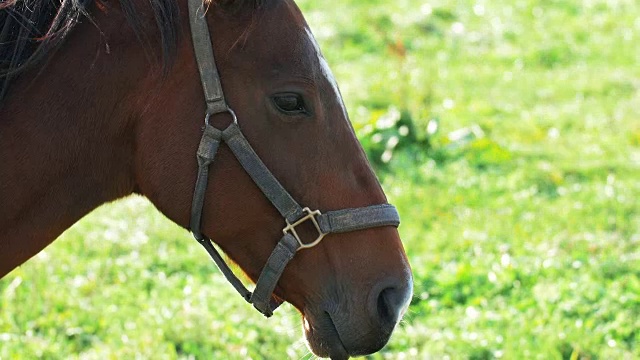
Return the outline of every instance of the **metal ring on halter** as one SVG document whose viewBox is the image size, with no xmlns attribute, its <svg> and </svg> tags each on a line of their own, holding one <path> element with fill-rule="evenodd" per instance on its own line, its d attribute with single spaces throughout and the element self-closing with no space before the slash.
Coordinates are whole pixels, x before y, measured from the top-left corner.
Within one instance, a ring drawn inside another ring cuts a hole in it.
<svg viewBox="0 0 640 360">
<path fill-rule="evenodd" d="M 237 117 L 235 113 L 231 108 L 227 107 L 225 111 L 219 113 L 223 113 L 225 112 L 229 113 L 232 117 L 233 121 L 234 124 L 238 125 L 238 121 Z M 207 112 L 205 118 L 204 123 L 205 121 L 205 125 L 210 125 L 209 122 L 211 116 L 213 115 L 220 114 L 218 113 L 213 114 L 209 112 Z"/>
</svg>

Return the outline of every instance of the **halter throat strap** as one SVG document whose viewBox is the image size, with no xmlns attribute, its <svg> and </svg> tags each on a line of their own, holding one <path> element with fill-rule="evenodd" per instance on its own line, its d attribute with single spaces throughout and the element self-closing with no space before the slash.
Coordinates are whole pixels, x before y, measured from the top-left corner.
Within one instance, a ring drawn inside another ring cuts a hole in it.
<svg viewBox="0 0 640 360">
<path fill-rule="evenodd" d="M 272 294 L 285 268 L 299 250 L 315 247 L 329 234 L 347 232 L 382 226 L 398 226 L 400 221 L 397 211 L 392 205 L 384 204 L 360 208 L 327 212 L 323 214 L 319 211 L 301 207 L 283 187 L 258 156 L 241 131 L 235 114 L 226 103 L 215 60 L 202 0 L 189 0 L 190 23 L 195 54 L 203 88 L 207 110 L 204 129 L 197 153 L 198 170 L 191 208 L 190 229 L 196 239 L 206 250 L 222 273 L 246 301 L 267 317 L 271 316 L 273 312 L 282 302 Z M 202 215 L 209 176 L 210 167 L 222 142 L 226 143 L 244 169 L 285 220 L 286 224 L 283 230 L 283 235 L 268 259 L 259 277 L 253 292 L 249 291 L 232 271 L 214 246 L 212 241 L 201 232 Z M 234 122 L 222 131 L 208 124 L 211 115 L 227 112 L 233 117 Z M 312 241 L 305 241 L 297 234 L 297 227 L 311 221 L 317 232 L 317 237 Z"/>
</svg>

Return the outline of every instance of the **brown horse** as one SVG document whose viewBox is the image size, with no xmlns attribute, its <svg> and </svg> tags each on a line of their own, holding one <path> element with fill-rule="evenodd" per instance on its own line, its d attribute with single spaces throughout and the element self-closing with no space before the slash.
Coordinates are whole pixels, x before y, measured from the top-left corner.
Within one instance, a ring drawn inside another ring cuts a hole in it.
<svg viewBox="0 0 640 360">
<path fill-rule="evenodd" d="M 195 156 L 201 134 L 205 105 L 190 33 L 187 0 L 10 0 L 0 5 L 0 95 L 5 95 L 0 110 L 0 278 L 39 252 L 75 222 L 101 204 L 135 193 L 146 195 L 168 218 L 188 229 L 197 167 Z M 206 3 L 206 18 L 227 102 L 235 110 L 241 129 L 262 160 L 293 198 L 306 205 L 325 211 L 382 204 L 387 201 L 349 122 L 337 85 L 300 11 L 292 0 L 223 0 Z M 274 295 L 293 304 L 303 314 L 305 335 L 314 354 L 339 359 L 376 352 L 384 346 L 407 306 L 412 292 L 411 272 L 396 228 L 385 226 L 327 236 L 317 247 L 298 252 L 283 272 Z M 281 235 L 285 222 L 248 175 L 226 145 L 221 145 L 208 181 L 201 229 L 255 281 Z M 230 121 L 228 114 L 212 117 L 211 124 L 222 130 Z"/>
</svg>

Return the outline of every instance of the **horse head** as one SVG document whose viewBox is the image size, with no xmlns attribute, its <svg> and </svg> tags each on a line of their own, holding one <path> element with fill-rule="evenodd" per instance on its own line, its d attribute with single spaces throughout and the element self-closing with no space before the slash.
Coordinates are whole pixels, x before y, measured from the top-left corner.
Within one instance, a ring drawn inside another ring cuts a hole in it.
<svg viewBox="0 0 640 360">
<path fill-rule="evenodd" d="M 28 140 L 45 148 L 50 161 L 40 167 L 40 179 L 53 179 L 50 183 L 67 182 L 38 193 L 47 195 L 38 199 L 28 195 L 34 191 L 2 190 L 8 204 L 6 221 L 19 218 L 16 214 L 25 214 L 26 203 L 43 207 L 64 206 L 69 210 L 46 217 L 52 228 L 38 235 L 39 241 L 21 257 L 7 259 L 5 273 L 52 241 L 59 233 L 98 204 L 135 192 L 148 197 L 163 214 L 188 229 L 198 166 L 196 158 L 207 108 L 190 30 L 188 0 L 100 0 L 90 11 L 91 20 L 77 26 L 66 41 L 32 85 L 23 75 L 0 116 L 33 119 L 32 133 L 16 131 L 19 121 L 5 121 L 4 134 L 30 134 L 4 138 L 0 147 L 4 161 L 19 170 L 26 165 L 8 152 Z M 206 20 L 227 105 L 234 110 L 239 128 L 259 158 L 294 200 L 305 206 L 324 212 L 386 204 L 387 200 L 350 123 L 338 86 L 301 12 L 292 0 L 223 0 L 202 3 L 201 14 Z M 393 226 L 380 226 L 327 235 L 316 246 L 296 252 L 277 283 L 273 296 L 291 303 L 302 313 L 304 330 L 309 345 L 316 355 L 343 358 L 371 353 L 383 348 L 407 307 L 412 294 L 412 275 L 397 229 Z M 223 141 L 209 170 L 199 231 L 214 242 L 253 280 L 258 280 L 287 223 L 255 183 L 230 148 Z M 229 111 L 210 116 L 208 125 L 223 130 L 234 121 Z M 300 238 L 314 239 L 318 230 L 308 221 L 297 228 Z M 24 216 L 25 223 L 6 228 L 7 238 L 28 229 L 32 220 Z M 155 60 L 154 52 L 162 44 L 171 66 Z M 38 157 L 37 146 L 26 147 L 20 158 Z M 26 188 L 34 189 L 47 181 L 21 180 Z M 36 105 L 26 108 L 17 98 L 29 96 Z M 22 182 L 13 174 L 7 174 L 6 184 Z M 6 241 L 7 252 L 18 247 L 18 242 Z M 78 2 L 64 1 L 62 6 L 78 6 Z"/>
</svg>

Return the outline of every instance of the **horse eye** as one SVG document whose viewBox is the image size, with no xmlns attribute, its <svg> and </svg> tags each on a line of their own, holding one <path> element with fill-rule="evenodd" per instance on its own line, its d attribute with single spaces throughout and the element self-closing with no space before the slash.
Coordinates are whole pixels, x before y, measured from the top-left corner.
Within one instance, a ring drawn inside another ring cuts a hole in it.
<svg viewBox="0 0 640 360">
<path fill-rule="evenodd" d="M 290 93 L 286 94 L 280 94 L 273 97 L 273 101 L 277 109 L 281 112 L 287 115 L 294 115 L 303 114 L 307 112 L 302 96 L 295 94 Z"/>
</svg>

